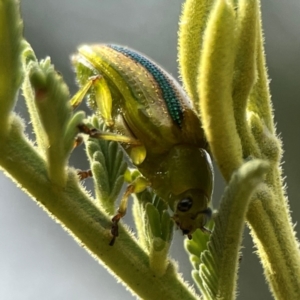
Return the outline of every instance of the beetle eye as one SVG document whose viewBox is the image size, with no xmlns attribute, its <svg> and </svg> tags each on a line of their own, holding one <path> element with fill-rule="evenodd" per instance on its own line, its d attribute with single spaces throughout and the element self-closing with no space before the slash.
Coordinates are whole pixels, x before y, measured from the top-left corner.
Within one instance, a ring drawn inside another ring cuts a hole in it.
<svg viewBox="0 0 300 300">
<path fill-rule="evenodd" d="M 182 212 L 185 212 L 189 210 L 192 206 L 193 202 L 191 198 L 185 198 L 181 200 L 180 200 L 177 206 L 177 209 Z"/>
</svg>

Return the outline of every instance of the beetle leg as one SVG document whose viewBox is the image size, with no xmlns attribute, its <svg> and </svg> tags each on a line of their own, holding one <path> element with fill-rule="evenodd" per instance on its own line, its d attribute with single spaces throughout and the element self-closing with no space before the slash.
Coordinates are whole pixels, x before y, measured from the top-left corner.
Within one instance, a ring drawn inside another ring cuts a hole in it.
<svg viewBox="0 0 300 300">
<path fill-rule="evenodd" d="M 124 217 L 126 213 L 128 201 L 129 196 L 134 192 L 134 185 L 132 184 L 130 184 L 127 188 L 121 200 L 121 202 L 116 215 L 112 218 L 112 222 L 111 233 L 113 237 L 109 244 L 110 245 L 112 246 L 114 244 L 115 240 L 118 235 L 118 223 L 122 217 Z"/>
<path fill-rule="evenodd" d="M 92 172 L 89 168 L 89 170 L 77 170 L 77 174 L 79 178 L 80 182 L 81 181 L 93 176 Z"/>
<path fill-rule="evenodd" d="M 108 86 L 103 76 L 97 75 L 89 78 L 87 82 L 73 97 L 70 102 L 74 109 L 79 105 L 80 105 L 90 88 L 93 88 L 94 91 L 96 104 L 103 119 L 106 125 L 110 127 L 115 124 L 112 118 L 112 99 L 110 91 Z"/>
<path fill-rule="evenodd" d="M 83 143 L 83 137 L 81 135 L 77 135 L 74 142 L 73 148 L 75 148 L 79 146 Z"/>
<path fill-rule="evenodd" d="M 120 205 L 117 211 L 117 213 L 112 219 L 112 225 L 111 229 L 112 239 L 109 244 L 111 246 L 114 244 L 115 240 L 118 235 L 118 224 L 121 218 L 125 216 L 127 209 L 128 200 L 129 196 L 133 193 L 138 193 L 143 191 L 150 185 L 149 181 L 145 178 L 141 176 L 137 177 L 130 185 L 129 184 L 121 200 Z"/>
<path fill-rule="evenodd" d="M 72 98 L 70 101 L 70 103 L 73 108 L 74 109 L 78 107 L 82 102 L 88 91 L 91 87 L 93 83 L 93 78 L 95 77 L 91 77 L 86 83 L 83 87 L 80 88 L 77 92 Z"/>
<path fill-rule="evenodd" d="M 90 128 L 86 125 L 81 123 L 78 127 L 81 133 L 87 134 L 88 135 L 92 138 L 114 141 L 122 143 L 129 144 L 135 146 L 140 146 L 141 144 L 139 140 L 133 138 L 108 132 L 101 131 L 95 128 Z"/>
<path fill-rule="evenodd" d="M 201 231 L 208 234 L 212 234 L 212 231 L 209 229 L 203 226 L 203 227 L 200 228 Z"/>
</svg>

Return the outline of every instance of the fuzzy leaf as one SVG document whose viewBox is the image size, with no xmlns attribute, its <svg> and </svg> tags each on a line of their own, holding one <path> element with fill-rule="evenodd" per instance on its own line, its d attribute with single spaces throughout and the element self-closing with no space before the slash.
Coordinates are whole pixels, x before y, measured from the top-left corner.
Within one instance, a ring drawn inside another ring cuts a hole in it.
<svg viewBox="0 0 300 300">
<path fill-rule="evenodd" d="M 35 56 L 32 49 L 28 47 L 23 55 L 23 61 L 25 72 L 25 77 L 22 85 L 22 89 L 25 100 L 30 117 L 33 129 L 36 139 L 36 143 L 39 150 L 42 155 L 46 157 L 47 146 L 48 144 L 47 137 L 44 132 L 44 128 L 43 127 L 36 107 L 34 98 L 35 98 L 34 92 L 32 88 L 29 76 L 29 73 L 33 65 L 37 63 Z M 26 59 L 28 54 L 30 58 Z"/>
<path fill-rule="evenodd" d="M 137 230 L 137 234 L 140 245 L 144 248 L 146 252 L 150 252 L 151 236 L 151 232 L 147 229 L 149 229 L 149 222 L 147 217 L 146 219 L 146 214 L 145 207 L 148 203 L 152 203 L 153 201 L 153 195 L 147 188 L 146 190 L 138 194 L 133 194 L 134 201 L 133 208 L 133 213 L 135 225 Z M 131 175 L 135 176 L 135 171 L 133 171 L 133 175 L 131 171 L 127 172 L 127 179 L 128 179 L 132 180 Z"/>
<path fill-rule="evenodd" d="M 171 219 L 169 214 L 165 209 L 167 204 L 149 190 L 146 190 L 135 195 L 136 200 L 134 204 L 134 218 L 136 225 L 140 242 L 141 242 L 149 254 L 150 266 L 151 270 L 158 276 L 162 276 L 166 271 L 169 262 L 168 258 L 168 254 L 172 239 L 174 222 Z"/>
<path fill-rule="evenodd" d="M 172 240 L 174 229 L 174 222 L 175 221 L 171 220 L 169 213 L 165 210 L 163 210 L 161 217 L 161 222 L 162 232 L 161 236 L 164 241 L 169 243 L 170 244 Z"/>
<path fill-rule="evenodd" d="M 29 66 L 28 74 L 32 91 L 24 94 L 30 97 L 26 101 L 35 101 L 27 106 L 32 107 L 34 104 L 36 108 L 31 111 L 32 117 L 40 119 L 34 122 L 35 127 L 39 132 L 39 146 L 44 148 L 42 152 L 45 153 L 49 170 L 49 176 L 52 181 L 59 186 L 64 186 L 66 179 L 66 174 L 65 170 L 67 161 L 73 146 L 73 141 L 78 132 L 77 125 L 83 119 L 83 114 L 77 114 L 72 120 L 72 109 L 69 100 L 69 91 L 61 76 L 56 72 L 49 58 L 39 62 L 30 61 Z"/>
<path fill-rule="evenodd" d="M 265 56 L 263 44 L 262 22 L 261 19 L 261 13 L 259 10 L 258 15 L 256 30 L 257 30 L 256 37 L 256 65 L 257 79 L 255 83 L 251 92 L 248 105 L 248 109 L 253 112 L 257 114 L 261 120 L 263 120 L 269 131 L 273 134 L 275 133 L 275 128 L 273 120 L 271 98 L 269 88 L 269 81 L 267 73 L 266 61 Z"/>
<path fill-rule="evenodd" d="M 115 209 L 114 204 L 120 194 L 121 189 L 124 181 L 124 174 L 127 168 L 127 164 L 124 159 L 124 154 L 118 143 L 114 141 L 106 141 L 98 139 L 90 139 L 87 143 L 87 151 L 88 157 L 91 163 L 94 181 L 95 183 L 95 189 L 96 197 L 100 204 L 106 209 L 108 213 L 113 214 L 115 213 Z M 96 117 L 94 117 L 89 121 L 100 130 L 104 130 L 103 125 L 100 124 Z"/>
<path fill-rule="evenodd" d="M 151 233 L 152 238 L 156 237 L 160 237 L 162 232 L 161 224 L 160 215 L 158 211 L 151 203 L 147 203 L 146 208 L 145 206 L 146 211 L 146 215 L 148 219 L 149 229 Z"/>
<path fill-rule="evenodd" d="M 256 73 L 256 58 L 257 54 L 256 50 L 257 40 L 258 5 L 256 0 L 240 0 L 238 6 L 237 24 L 236 27 L 237 34 L 236 41 L 237 41 L 234 74 L 232 86 L 232 95 L 235 120 L 238 133 L 240 137 L 243 150 L 243 157 L 246 158 L 251 155 L 256 158 L 260 157 L 260 152 L 256 142 L 247 123 L 247 114 L 245 113 L 247 108 L 249 96 L 253 86 L 257 80 Z"/>
<path fill-rule="evenodd" d="M 201 1 L 197 0 L 188 0 L 184 3 L 179 25 L 178 50 L 179 69 L 185 89 L 199 113 L 199 95 L 197 89 L 197 81 L 199 69 L 198 67 L 202 48 L 203 38 L 203 34 L 205 30 L 211 9 L 212 5 L 214 4 L 214 0 L 205 0 Z"/>
<path fill-rule="evenodd" d="M 200 103 L 201 117 L 205 133 L 214 157 L 219 166 L 223 176 L 228 181 L 233 171 L 239 167 L 242 163 L 242 149 L 241 142 L 236 127 L 232 99 L 232 86 L 235 55 L 235 29 L 236 23 L 234 10 L 232 6 L 225 1 L 217 1 L 211 13 L 207 26 L 203 40 L 203 49 L 201 57 L 198 81 L 198 89 L 201 99 Z"/>
</svg>

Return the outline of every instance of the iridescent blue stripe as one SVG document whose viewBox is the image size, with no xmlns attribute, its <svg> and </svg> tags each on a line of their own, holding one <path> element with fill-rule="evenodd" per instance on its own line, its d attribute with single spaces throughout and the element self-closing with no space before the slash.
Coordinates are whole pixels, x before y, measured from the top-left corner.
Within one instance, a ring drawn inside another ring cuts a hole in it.
<svg viewBox="0 0 300 300">
<path fill-rule="evenodd" d="M 148 59 L 136 52 L 130 49 L 115 45 L 106 45 L 113 49 L 131 58 L 139 63 L 145 68 L 146 68 L 149 73 L 151 73 L 161 89 L 163 97 L 165 101 L 170 115 L 173 121 L 180 126 L 182 121 L 183 115 L 183 111 L 179 100 L 177 96 L 173 86 L 170 81 L 166 76 L 160 69 L 160 68 Z"/>
</svg>

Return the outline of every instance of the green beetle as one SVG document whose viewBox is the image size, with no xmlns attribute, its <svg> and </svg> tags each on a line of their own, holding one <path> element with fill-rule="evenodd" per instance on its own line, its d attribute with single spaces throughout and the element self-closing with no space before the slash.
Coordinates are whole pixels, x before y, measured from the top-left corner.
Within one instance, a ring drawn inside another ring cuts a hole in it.
<svg viewBox="0 0 300 300">
<path fill-rule="evenodd" d="M 213 170 L 207 144 L 200 121 L 191 102 L 179 84 L 168 74 L 154 62 L 137 52 L 125 47 L 114 45 L 100 44 L 80 47 L 77 54 L 73 57 L 73 63 L 78 74 L 78 80 L 82 87 L 79 93 L 73 98 L 71 103 L 75 107 L 81 102 L 83 97 L 90 87 L 94 87 L 91 97 L 92 108 L 96 109 L 103 120 L 115 134 L 108 133 L 103 138 L 115 140 L 120 142 L 134 164 L 146 180 L 132 182 L 128 187 L 117 214 L 113 219 L 112 233 L 114 237 L 118 235 L 117 224 L 126 211 L 128 194 L 138 192 L 151 185 L 156 194 L 166 201 L 174 212 L 173 219 L 182 231 L 190 238 L 193 232 L 198 228 L 205 231 L 205 225 L 211 215 L 210 203 L 213 189 Z M 84 125 L 80 130 L 93 135 Z"/>
</svg>

